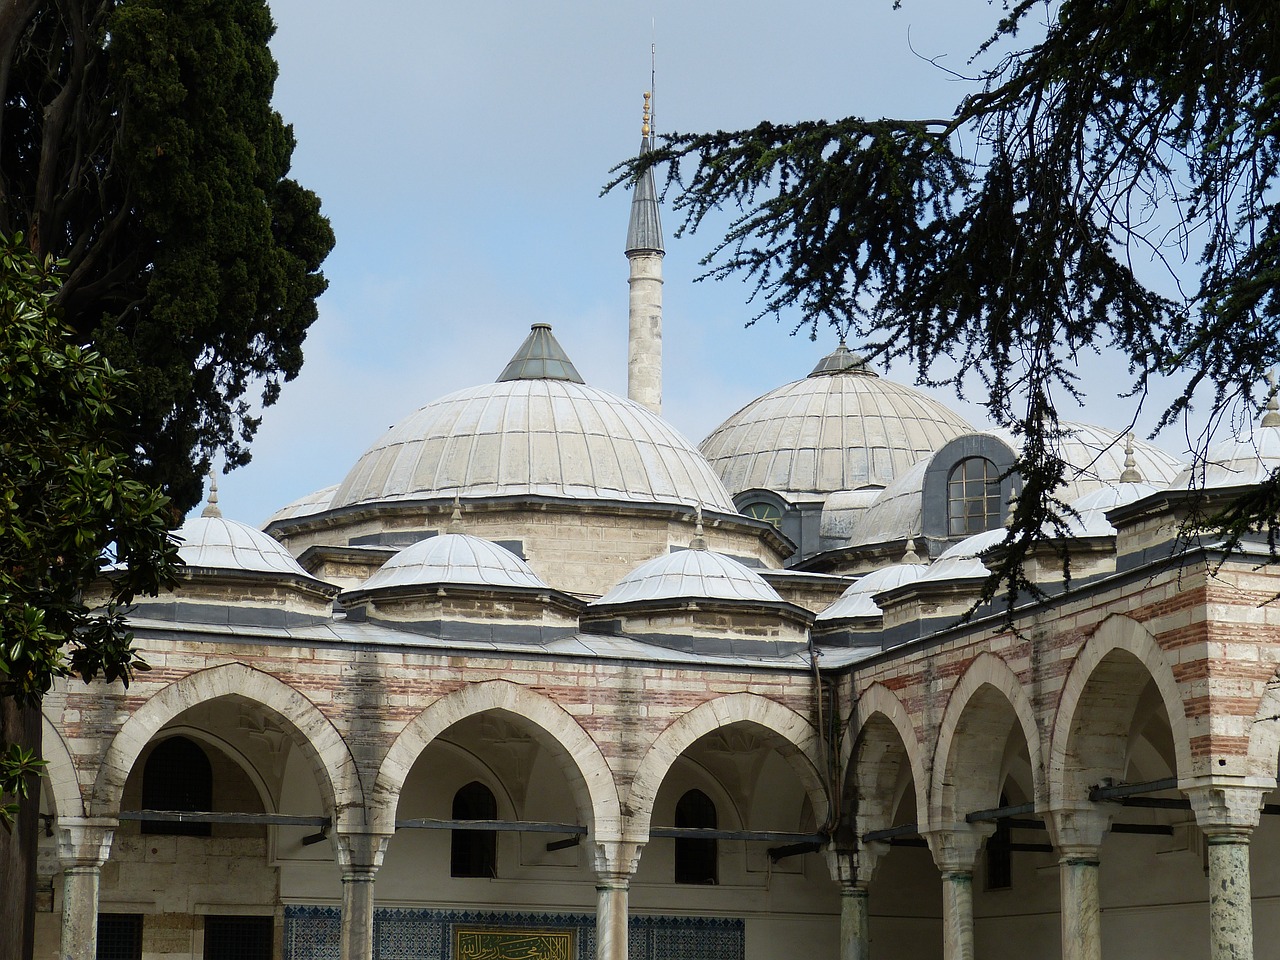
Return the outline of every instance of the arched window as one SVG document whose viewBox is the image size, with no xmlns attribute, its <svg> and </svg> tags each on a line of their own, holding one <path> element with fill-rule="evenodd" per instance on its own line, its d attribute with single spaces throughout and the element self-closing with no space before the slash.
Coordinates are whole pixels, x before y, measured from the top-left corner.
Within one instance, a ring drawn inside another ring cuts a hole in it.
<svg viewBox="0 0 1280 960">
<path fill-rule="evenodd" d="M 490 830 L 454 829 L 451 833 L 451 877 L 496 878 L 496 848 L 497 832 Z M 452 815 L 453 820 L 497 820 L 497 804 L 493 793 L 482 783 L 474 781 L 459 789 L 453 798 Z"/>
<path fill-rule="evenodd" d="M 983 457 L 969 457 L 958 462 L 948 476 L 947 493 L 948 536 L 966 536 L 996 528 L 1003 523 L 1000 472 L 994 463 Z"/>
<path fill-rule="evenodd" d="M 676 883 L 695 884 L 716 884 L 718 880 L 718 845 L 716 839 L 691 837 L 680 837 L 675 840 L 675 862 L 674 879 Z M 675 810 L 675 827 L 680 828 L 692 828 L 715 829 L 717 825 L 717 813 L 713 801 L 702 791 L 694 789 L 685 793 L 678 801 Z"/>
<path fill-rule="evenodd" d="M 778 506 L 767 501 L 754 501 L 743 506 L 741 511 L 745 516 L 767 522 L 776 528 L 780 529 L 782 516 L 782 512 Z"/>
<path fill-rule="evenodd" d="M 184 736 L 174 736 L 159 743 L 151 752 L 143 768 L 142 807 L 146 810 L 185 811 L 212 811 L 212 769 L 208 757 L 198 744 Z M 211 824 L 143 821 L 140 830 L 145 834 L 211 836 Z"/>
</svg>

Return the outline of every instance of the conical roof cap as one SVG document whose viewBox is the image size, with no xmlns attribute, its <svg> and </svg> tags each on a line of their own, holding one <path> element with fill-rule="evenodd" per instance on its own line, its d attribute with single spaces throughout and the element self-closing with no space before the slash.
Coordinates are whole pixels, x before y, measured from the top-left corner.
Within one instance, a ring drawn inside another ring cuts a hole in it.
<svg viewBox="0 0 1280 960">
<path fill-rule="evenodd" d="M 549 324 L 536 323 L 531 326 L 530 333 L 498 377 L 497 382 L 544 379 L 551 380 L 562 380 L 580 384 L 585 382 L 553 335 Z"/>
</svg>

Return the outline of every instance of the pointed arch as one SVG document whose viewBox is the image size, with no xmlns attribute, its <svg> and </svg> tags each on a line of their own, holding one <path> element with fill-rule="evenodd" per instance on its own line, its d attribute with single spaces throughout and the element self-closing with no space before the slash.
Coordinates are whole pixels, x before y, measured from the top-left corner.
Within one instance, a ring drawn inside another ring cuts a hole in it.
<svg viewBox="0 0 1280 960">
<path fill-rule="evenodd" d="M 893 747 L 888 729 L 895 730 L 909 767 L 915 791 L 914 804 L 918 822 L 924 822 L 927 817 L 927 794 L 928 778 L 918 734 L 906 707 L 892 690 L 877 681 L 859 695 L 855 704 L 849 740 L 850 747 L 845 766 L 845 797 L 857 800 L 859 832 L 890 826 L 887 820 L 893 817 L 892 803 L 881 803 L 868 806 L 869 792 L 882 791 L 886 788 L 885 778 L 866 768 L 870 765 L 878 770 Z M 873 750 L 879 759 L 870 757 Z M 893 799 L 880 797 L 881 802 Z"/>
<path fill-rule="evenodd" d="M 65 741 L 49 716 L 42 712 L 42 756 L 46 763 L 44 777 L 49 787 L 48 795 L 53 803 L 53 813 L 57 818 L 72 817 L 83 817 L 85 813 L 85 804 L 74 764 Z"/>
<path fill-rule="evenodd" d="M 468 717 L 491 711 L 504 711 L 528 722 L 542 734 L 543 743 L 551 747 L 564 772 L 592 837 L 598 842 L 619 839 L 621 828 L 620 802 L 612 771 L 596 743 L 571 715 L 551 699 L 507 680 L 493 680 L 469 685 L 435 700 L 406 726 L 393 743 L 380 767 L 373 790 L 373 822 L 388 832 L 394 829 L 395 810 L 406 778 L 422 751 L 450 726 Z"/>
<path fill-rule="evenodd" d="M 638 843 L 647 842 L 654 804 L 659 788 L 675 761 L 700 737 L 732 724 L 743 723 L 762 728 L 770 735 L 774 745 L 795 771 L 812 805 L 818 822 L 826 820 L 829 805 L 821 774 L 817 736 L 810 722 L 796 711 L 758 694 L 736 693 L 705 702 L 671 723 L 653 742 L 642 757 L 628 792 L 627 840 Z"/>
<path fill-rule="evenodd" d="M 1079 650 L 1062 688 L 1051 734 L 1049 764 L 1050 800 L 1053 805 L 1083 797 L 1075 795 L 1091 786 L 1072 774 L 1073 767 L 1071 741 L 1074 735 L 1086 729 L 1097 740 L 1128 738 L 1127 719 L 1122 730 L 1114 724 L 1110 731 L 1101 728 L 1106 719 L 1096 715 L 1084 716 L 1081 711 L 1091 681 L 1098 677 L 1105 662 L 1126 675 L 1116 679 L 1131 690 L 1138 676 L 1153 681 L 1164 705 L 1171 728 L 1178 777 L 1187 777 L 1191 769 L 1190 741 L 1187 718 L 1176 680 L 1166 654 L 1143 624 L 1121 614 L 1115 614 L 1105 619 Z"/>
<path fill-rule="evenodd" d="M 359 825 L 363 813 L 364 796 L 354 761 L 339 732 L 323 713 L 299 691 L 271 675 L 234 661 L 193 673 L 164 687 L 137 709 L 121 727 L 104 755 L 93 789 L 91 809 L 94 816 L 112 816 L 119 812 L 124 783 L 143 748 L 171 720 L 192 706 L 232 695 L 269 709 L 298 733 L 298 744 L 311 762 L 326 808 L 335 817 L 335 825 Z"/>
<path fill-rule="evenodd" d="M 954 765 L 963 759 L 979 767 L 994 767 L 1003 755 L 1005 742 L 994 743 L 990 727 L 998 728 L 1010 718 L 1001 715 L 1007 707 L 1027 746 L 1033 781 L 1032 790 L 1038 799 L 1046 796 L 1045 769 L 1041 739 L 1034 711 L 1020 681 L 1007 663 L 993 653 L 983 652 L 971 662 L 951 693 L 940 725 L 929 791 L 930 820 L 939 823 L 953 821 L 972 811 L 958 808 L 983 803 L 981 782 L 968 776 L 962 778 L 955 775 Z M 998 769 L 991 769 L 991 805 L 998 795 Z M 964 759 L 958 755 L 962 749 L 968 754 Z"/>
</svg>

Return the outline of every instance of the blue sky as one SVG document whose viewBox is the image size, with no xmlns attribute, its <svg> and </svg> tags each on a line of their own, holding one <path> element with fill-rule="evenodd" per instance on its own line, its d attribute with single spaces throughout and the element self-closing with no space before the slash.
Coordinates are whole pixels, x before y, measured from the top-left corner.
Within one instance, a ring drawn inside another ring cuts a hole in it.
<svg viewBox="0 0 1280 960">
<path fill-rule="evenodd" d="M 218 479 L 225 514 L 257 525 L 284 503 L 339 480 L 382 431 L 418 407 L 453 390 L 494 379 L 534 322 L 547 322 L 589 383 L 625 394 L 627 267 L 623 253 L 628 197 L 622 192 L 598 196 L 611 167 L 638 147 L 642 96 L 649 86 L 651 37 L 657 44 L 656 122 L 660 130 L 734 129 L 758 123 L 845 115 L 943 117 L 969 87 L 928 58 L 960 73 L 1001 9 L 980 0 L 906 0 L 896 12 L 890 0 L 848 0 L 785 5 L 757 0 L 694 3 L 657 0 L 646 5 L 568 0 L 447 4 L 417 0 L 272 0 L 278 31 L 272 47 L 280 66 L 275 103 L 297 136 L 293 176 L 320 195 L 338 241 L 324 268 L 330 284 L 305 347 L 304 371 L 265 414 L 250 464 Z M 769 320 L 747 329 L 749 287 L 739 282 L 693 283 L 715 233 L 672 239 L 676 222 L 668 210 L 665 270 L 665 416 L 695 443 L 746 401 L 804 375 L 836 342 L 825 330 L 816 344 Z M 1130 405 L 1101 389 L 1084 418 L 1118 423 Z M 911 383 L 904 367 L 889 374 Z M 981 424 L 980 410 L 961 408 Z"/>
</svg>

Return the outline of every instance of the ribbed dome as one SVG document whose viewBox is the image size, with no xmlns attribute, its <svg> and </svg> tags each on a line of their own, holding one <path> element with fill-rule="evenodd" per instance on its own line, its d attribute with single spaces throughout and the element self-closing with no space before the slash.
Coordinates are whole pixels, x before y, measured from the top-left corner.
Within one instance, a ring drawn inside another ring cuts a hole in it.
<svg viewBox="0 0 1280 960">
<path fill-rule="evenodd" d="M 868 574 L 849 587 L 836 601 L 817 615 L 816 622 L 830 621 L 857 617 L 880 616 L 883 611 L 873 602 L 874 595 L 920 579 L 928 569 L 927 565 L 901 563 L 883 567 Z"/>
<path fill-rule="evenodd" d="M 1203 462 L 1185 466 L 1167 486 L 1172 490 L 1185 490 L 1191 488 L 1214 489 L 1261 483 L 1280 466 L 1280 427 L 1259 425 L 1243 435 L 1213 445 L 1208 451 Z"/>
<path fill-rule="evenodd" d="M 972 535 L 948 547 L 927 569 L 921 580 L 932 582 L 965 579 L 985 578 L 991 573 L 979 557 L 987 550 L 1005 542 L 1008 532 L 1003 526 Z"/>
<path fill-rule="evenodd" d="M 1079 517 L 1068 518 L 1067 524 L 1072 536 L 1113 536 L 1117 532 L 1106 517 L 1107 512 L 1117 507 L 1131 503 L 1156 492 L 1157 488 L 1147 483 L 1127 482 L 1114 485 L 1088 493 L 1070 504 Z M 1052 528 L 1044 528 L 1048 536 L 1053 534 Z"/>
<path fill-rule="evenodd" d="M 415 499 L 492 497 L 518 495 L 686 504 L 729 513 L 737 512 L 729 496 L 702 456 L 673 428 L 640 405 L 586 385 L 565 380 L 520 379 L 466 388 L 425 406 L 393 427 L 360 458 L 336 492 L 331 506 Z"/>
<path fill-rule="evenodd" d="M 546 585 L 524 561 L 506 549 L 489 541 L 463 534 L 446 534 L 420 541 L 402 550 L 389 560 L 360 587 L 361 591 L 400 586 L 449 584 L 487 587 L 548 589 Z"/>
<path fill-rule="evenodd" d="M 328 509 L 337 490 L 338 485 L 331 485 L 306 495 L 282 507 L 272 514 L 264 526 L 268 526 L 273 522 L 311 515 L 322 512 Z"/>
<path fill-rule="evenodd" d="M 781 603 L 781 597 L 760 575 L 732 558 L 711 551 L 690 549 L 656 557 L 640 565 L 603 596 L 589 605 L 594 606 L 656 600 L 699 599 Z"/>
<path fill-rule="evenodd" d="M 768 489 L 791 498 L 805 499 L 872 484 L 886 485 L 912 465 L 957 436 L 973 429 L 964 419 L 935 400 L 911 388 L 877 377 L 843 346 L 819 363 L 810 377 L 781 386 L 746 405 L 712 432 L 699 447 L 729 490 L 735 494 L 754 488 Z"/>
<path fill-rule="evenodd" d="M 219 516 L 199 516 L 186 521 L 175 534 L 180 543 L 179 554 L 184 563 L 191 567 L 281 574 L 314 579 L 297 562 L 284 546 L 266 534 L 246 524 Z"/>
</svg>

